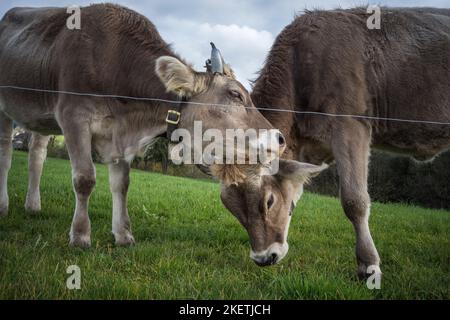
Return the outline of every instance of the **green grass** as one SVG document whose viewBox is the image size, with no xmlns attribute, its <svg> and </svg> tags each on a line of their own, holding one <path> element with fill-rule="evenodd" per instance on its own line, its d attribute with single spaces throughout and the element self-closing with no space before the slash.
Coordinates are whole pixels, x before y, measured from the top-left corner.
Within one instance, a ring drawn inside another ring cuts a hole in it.
<svg viewBox="0 0 450 320">
<path fill-rule="evenodd" d="M 23 209 L 27 180 L 26 153 L 15 153 L 9 181 L 10 215 L 0 221 L 0 299 L 30 298 L 35 299 L 182 299 L 186 298 L 251 299 L 450 299 L 450 212 L 396 204 L 373 204 L 371 224 L 373 235 L 383 262 L 382 267 L 384 274 L 381 290 L 372 291 L 356 279 L 354 255 L 354 233 L 336 199 L 305 193 L 295 212 L 289 235 L 290 251 L 287 256 L 279 265 L 268 268 L 259 268 L 248 258 L 249 246 L 246 232 L 222 205 L 219 198 L 219 185 L 213 182 L 193 180 L 134 171 L 129 196 L 129 209 L 137 245 L 131 248 L 115 248 L 111 234 L 111 197 L 109 193 L 106 166 L 97 165 L 97 186 L 90 203 L 90 215 L 92 223 L 92 248 L 87 250 L 75 249 L 68 246 L 68 234 L 74 206 L 69 162 L 55 159 L 47 159 L 41 188 L 43 212 L 35 217 L 28 216 Z M 80 266 L 82 273 L 82 289 L 76 292 L 66 289 L 66 268 L 74 264 Z"/>
</svg>

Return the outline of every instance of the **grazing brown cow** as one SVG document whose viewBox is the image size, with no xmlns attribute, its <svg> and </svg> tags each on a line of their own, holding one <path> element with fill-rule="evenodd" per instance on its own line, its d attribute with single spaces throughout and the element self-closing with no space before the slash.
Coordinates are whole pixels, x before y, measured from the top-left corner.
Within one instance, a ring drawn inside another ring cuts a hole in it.
<svg viewBox="0 0 450 320">
<path fill-rule="evenodd" d="M 255 83 L 251 98 L 258 108 L 286 109 L 294 111 L 377 117 L 373 119 L 353 117 L 336 117 L 313 114 L 277 112 L 269 110 L 261 110 L 265 117 L 286 136 L 288 148 L 286 158 L 319 164 L 335 159 L 340 180 L 340 196 L 344 212 L 353 224 L 356 234 L 356 253 L 359 277 L 366 276 L 368 267 L 380 274 L 380 260 L 369 230 L 370 200 L 367 189 L 368 161 L 371 146 L 410 154 L 420 160 L 430 159 L 450 146 L 450 38 L 450 9 L 393 9 L 383 8 L 381 18 L 381 29 L 369 30 L 366 23 L 368 16 L 363 9 L 309 12 L 295 19 L 277 38 Z M 286 221 L 300 194 L 304 175 L 267 177 L 258 185 L 224 188 L 223 200 L 231 206 L 242 208 L 244 216 L 258 222 L 255 232 L 264 244 L 264 238 L 273 237 L 264 232 L 264 227 L 275 221 Z M 264 265 L 278 262 L 284 256 L 287 246 L 283 236 L 275 246 L 265 247 L 252 254 L 255 261 Z M 287 171 L 295 172 L 303 166 L 292 161 L 286 163 Z M 385 118 L 440 122 L 445 124 L 390 121 Z M 227 197 L 232 191 L 242 194 L 241 203 Z M 261 209 L 269 207 L 275 208 L 266 215 L 261 215 Z M 285 181 L 296 182 L 286 192 Z"/>
<path fill-rule="evenodd" d="M 210 66 L 214 72 L 196 72 L 179 60 L 160 36 L 153 24 L 144 17 L 126 8 L 108 4 L 101 4 L 81 8 L 81 29 L 69 30 L 66 26 L 68 15 L 65 8 L 15 8 L 6 13 L 0 24 L 0 85 L 18 86 L 39 89 L 139 97 L 151 97 L 173 101 L 182 96 L 187 102 L 181 108 L 180 128 L 192 130 L 194 120 L 203 120 L 203 130 L 214 128 L 224 132 L 228 129 L 271 129 L 271 125 L 254 107 L 247 91 L 221 65 L 222 61 L 212 61 Z M 13 90 L 0 90 L 0 215 L 6 215 L 8 210 L 7 175 L 12 162 L 11 137 L 13 120 L 34 133 L 30 145 L 29 162 L 30 182 L 25 208 L 31 211 L 40 211 L 39 183 L 49 134 L 64 134 L 72 166 L 73 185 L 76 196 L 76 206 L 70 234 L 70 244 L 85 247 L 90 245 L 90 221 L 88 215 L 88 201 L 95 184 L 95 170 L 90 153 L 94 147 L 109 168 L 111 190 L 113 197 L 113 233 L 117 244 L 126 245 L 134 243 L 127 208 L 130 162 L 139 150 L 167 131 L 166 115 L 173 105 L 163 101 L 147 101 L 66 94 L 60 94 Z M 284 147 L 284 139 L 279 133 L 271 131 L 266 137 Z M 214 108 L 209 104 L 234 105 L 234 108 Z M 175 109 L 170 115 L 169 121 L 177 122 Z M 253 141 L 256 146 L 265 141 Z"/>
</svg>

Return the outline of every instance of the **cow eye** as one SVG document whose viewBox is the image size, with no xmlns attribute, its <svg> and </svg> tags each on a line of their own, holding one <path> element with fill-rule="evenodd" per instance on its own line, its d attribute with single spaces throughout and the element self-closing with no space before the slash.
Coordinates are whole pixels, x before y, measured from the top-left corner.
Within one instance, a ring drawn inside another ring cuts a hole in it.
<svg viewBox="0 0 450 320">
<path fill-rule="evenodd" d="M 267 202 L 267 207 L 270 211 L 271 206 L 272 207 L 274 203 L 274 198 L 273 194 L 271 194 Z"/>
<path fill-rule="evenodd" d="M 239 91 L 234 90 L 230 90 L 230 95 L 234 98 L 240 100 L 242 102 L 244 102 L 244 99 L 242 95 Z"/>
</svg>

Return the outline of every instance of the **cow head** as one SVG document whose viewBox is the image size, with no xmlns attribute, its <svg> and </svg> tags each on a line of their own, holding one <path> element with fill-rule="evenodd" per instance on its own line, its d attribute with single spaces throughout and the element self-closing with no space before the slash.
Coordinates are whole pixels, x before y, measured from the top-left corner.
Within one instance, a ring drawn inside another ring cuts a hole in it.
<svg viewBox="0 0 450 320">
<path fill-rule="evenodd" d="M 250 257 L 260 266 L 274 265 L 286 256 L 288 249 L 287 237 L 289 226 L 294 209 L 303 192 L 303 184 L 329 166 L 325 165 L 319 166 L 306 163 L 280 159 L 278 174 L 265 176 L 255 175 L 240 185 L 222 186 L 221 199 L 226 208 L 232 212 L 247 231 L 250 239 L 251 249 Z"/>
<path fill-rule="evenodd" d="M 265 135 L 260 135 L 252 141 L 248 141 L 244 148 L 265 148 L 269 159 L 280 156 L 285 148 L 285 139 L 279 131 L 274 129 L 271 125 L 254 106 L 248 92 L 241 83 L 236 80 L 233 72 L 229 66 L 225 64 L 219 52 L 214 45 L 211 57 L 207 62 L 207 72 L 197 72 L 176 58 L 169 56 L 162 56 L 156 60 L 156 72 L 168 91 L 186 99 L 186 103 L 182 107 L 181 116 L 179 127 L 194 133 L 194 124 L 201 120 L 203 133 L 210 129 L 220 131 L 223 135 L 224 151 L 228 143 L 235 143 L 228 139 L 227 130 L 241 129 L 243 133 L 249 129 L 257 131 L 264 129 L 268 130 Z M 237 154 L 242 152 L 246 153 L 250 150 L 235 150 Z M 228 181 L 230 184 L 237 181 Z M 222 156 L 226 156 L 225 151 Z M 207 145 L 206 141 L 203 146 Z"/>
</svg>

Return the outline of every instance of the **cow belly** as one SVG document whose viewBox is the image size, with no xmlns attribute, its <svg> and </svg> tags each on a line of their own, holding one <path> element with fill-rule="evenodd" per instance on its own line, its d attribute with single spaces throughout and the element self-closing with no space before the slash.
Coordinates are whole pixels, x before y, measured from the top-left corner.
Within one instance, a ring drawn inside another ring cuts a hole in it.
<svg viewBox="0 0 450 320">
<path fill-rule="evenodd" d="M 38 132 L 44 135 L 58 135 L 62 134 L 62 132 L 55 118 L 48 118 L 46 119 L 39 119 L 34 121 L 21 124 L 22 127 L 28 129 L 28 130 Z"/>
<path fill-rule="evenodd" d="M 434 130 L 432 135 L 429 131 L 422 135 L 410 133 L 410 136 L 403 135 L 397 136 L 392 134 L 381 136 L 376 136 L 373 142 L 373 147 L 377 149 L 411 156 L 417 160 L 424 161 L 432 160 L 434 157 L 450 148 L 450 129 L 443 129 L 441 130 Z"/>
<path fill-rule="evenodd" d="M 8 99 L 0 94 L 0 110 L 20 126 L 28 130 L 38 132 L 45 135 L 52 134 L 60 134 L 61 130 L 55 118 L 54 110 L 51 107 L 43 106 L 30 99 L 25 99 L 20 96 L 20 92 L 13 95 L 8 95 Z"/>
</svg>

